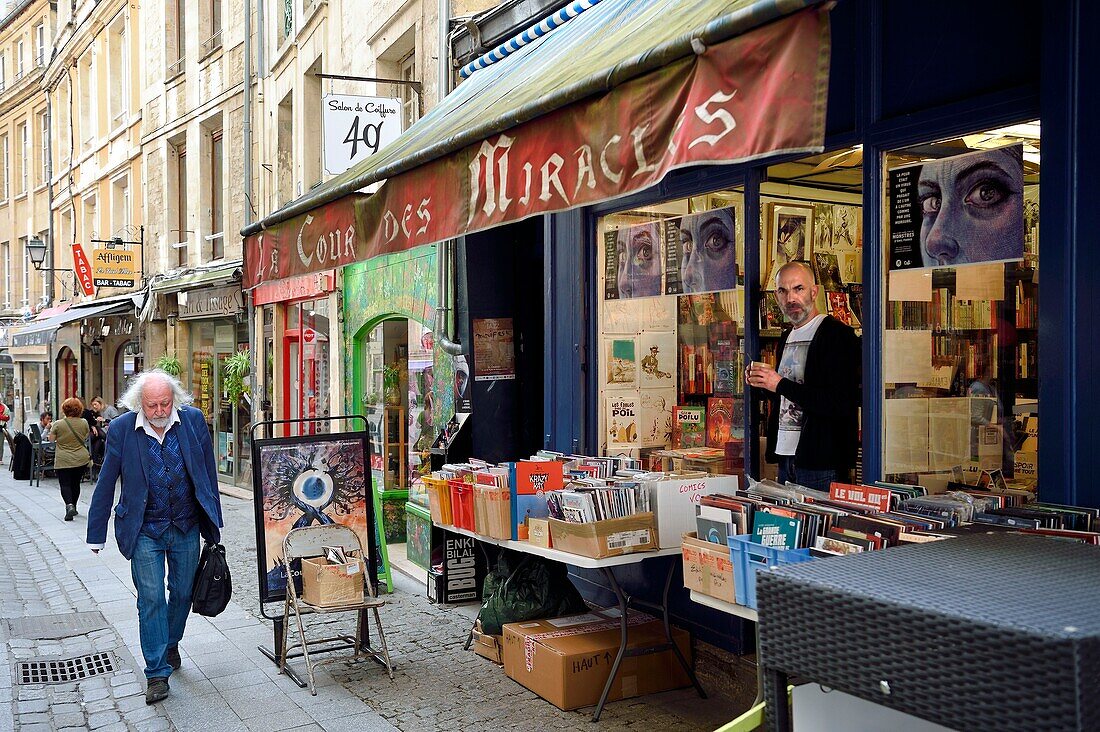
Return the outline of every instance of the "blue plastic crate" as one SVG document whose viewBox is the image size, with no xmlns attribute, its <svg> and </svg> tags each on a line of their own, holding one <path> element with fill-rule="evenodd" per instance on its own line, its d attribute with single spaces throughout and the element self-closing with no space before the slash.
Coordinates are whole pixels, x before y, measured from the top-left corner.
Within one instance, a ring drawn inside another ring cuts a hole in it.
<svg viewBox="0 0 1100 732">
<path fill-rule="evenodd" d="M 795 549 L 787 550 L 768 547 L 752 541 L 751 535 L 731 535 L 726 538 L 730 550 L 734 576 L 735 596 L 737 604 L 755 609 L 757 605 L 756 594 L 756 570 L 765 568 L 805 562 L 813 560 L 809 549 Z"/>
</svg>

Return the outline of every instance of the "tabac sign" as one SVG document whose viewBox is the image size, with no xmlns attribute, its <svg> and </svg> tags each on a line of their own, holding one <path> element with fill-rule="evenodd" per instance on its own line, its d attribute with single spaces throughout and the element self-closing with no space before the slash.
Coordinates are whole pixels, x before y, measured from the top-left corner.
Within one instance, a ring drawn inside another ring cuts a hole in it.
<svg viewBox="0 0 1100 732">
<path fill-rule="evenodd" d="M 118 287 L 129 288 L 137 285 L 138 275 L 137 257 L 135 251 L 121 248 L 94 248 L 92 258 L 92 274 L 93 282 L 96 287 Z"/>
<path fill-rule="evenodd" d="M 818 7 L 776 21 L 622 84 L 601 96 L 586 98 L 388 179 L 373 195 L 350 194 L 249 237 L 245 241 L 245 286 L 345 265 L 530 217 L 610 200 L 655 185 L 674 169 L 705 163 L 734 163 L 770 153 L 816 150 L 822 148 L 829 67 L 829 15 Z"/>
</svg>

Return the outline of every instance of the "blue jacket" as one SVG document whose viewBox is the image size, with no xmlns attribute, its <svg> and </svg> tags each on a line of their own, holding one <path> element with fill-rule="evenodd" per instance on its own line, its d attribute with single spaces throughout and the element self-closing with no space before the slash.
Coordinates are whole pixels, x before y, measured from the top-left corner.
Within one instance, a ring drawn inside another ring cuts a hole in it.
<svg viewBox="0 0 1100 732">
<path fill-rule="evenodd" d="M 142 443 L 143 435 L 136 430 L 136 412 L 128 412 L 111 421 L 104 460 L 88 513 L 88 544 L 103 544 L 106 540 L 107 525 L 118 479 L 122 479 L 121 495 L 114 508 L 116 541 L 123 556 L 130 559 L 143 523 L 149 490 L 146 478 L 148 452 Z M 178 436 L 186 470 L 194 486 L 199 510 L 198 522 L 201 535 L 209 542 L 218 542 L 223 524 L 213 448 L 205 419 L 201 411 L 192 407 L 183 407 L 179 412 Z"/>
</svg>

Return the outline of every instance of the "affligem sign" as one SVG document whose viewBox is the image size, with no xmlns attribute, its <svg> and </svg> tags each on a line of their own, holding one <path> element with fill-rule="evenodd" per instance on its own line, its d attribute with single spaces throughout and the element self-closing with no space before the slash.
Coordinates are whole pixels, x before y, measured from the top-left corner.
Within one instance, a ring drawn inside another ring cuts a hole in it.
<svg viewBox="0 0 1100 732">
<path fill-rule="evenodd" d="M 74 266 L 74 272 L 83 292 L 87 296 L 92 296 L 95 292 L 95 288 L 93 282 L 92 268 L 81 244 L 75 242 L 72 246 L 72 251 Z"/>
</svg>

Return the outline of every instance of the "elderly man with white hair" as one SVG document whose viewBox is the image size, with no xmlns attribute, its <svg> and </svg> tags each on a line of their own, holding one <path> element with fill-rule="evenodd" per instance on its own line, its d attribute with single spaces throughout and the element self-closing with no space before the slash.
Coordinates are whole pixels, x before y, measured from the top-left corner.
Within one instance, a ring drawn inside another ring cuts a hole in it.
<svg viewBox="0 0 1100 732">
<path fill-rule="evenodd" d="M 212 543 L 218 543 L 223 522 L 212 443 L 202 411 L 190 406 L 191 396 L 177 379 L 160 369 L 139 373 L 119 402 L 130 410 L 111 422 L 103 463 L 89 509 L 87 542 L 96 554 L 104 547 L 117 482 L 121 477 L 122 487 L 118 502 L 113 506 L 116 542 L 122 555 L 131 561 L 131 570 L 136 590 L 140 637 L 147 681 L 146 704 L 153 704 L 168 697 L 168 676 L 182 664 L 179 649 L 191 603 L 192 586 L 200 553 L 199 536 Z M 164 591 L 167 566 L 167 599 Z"/>
</svg>

